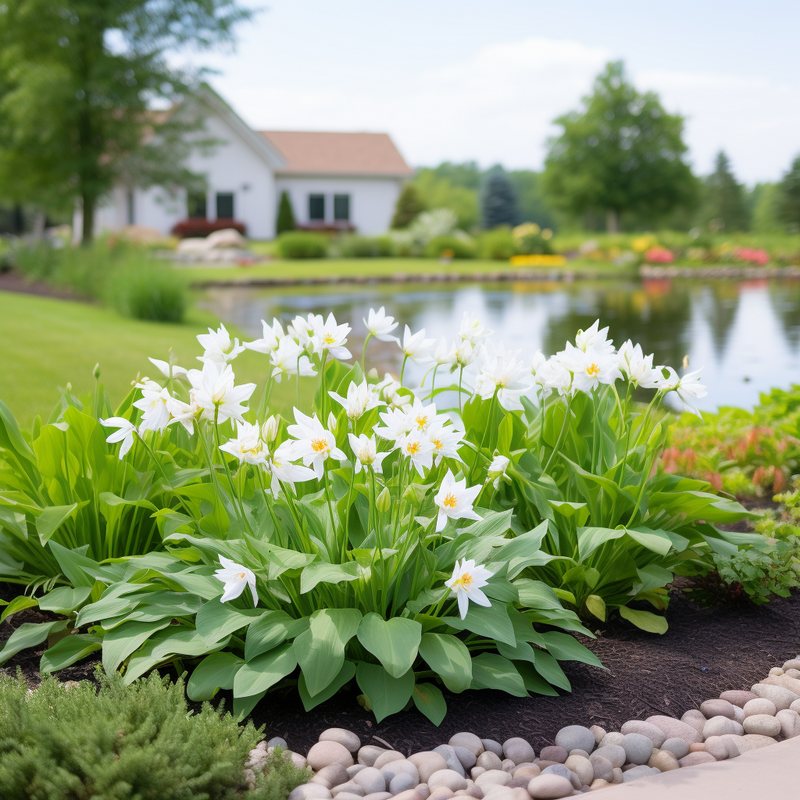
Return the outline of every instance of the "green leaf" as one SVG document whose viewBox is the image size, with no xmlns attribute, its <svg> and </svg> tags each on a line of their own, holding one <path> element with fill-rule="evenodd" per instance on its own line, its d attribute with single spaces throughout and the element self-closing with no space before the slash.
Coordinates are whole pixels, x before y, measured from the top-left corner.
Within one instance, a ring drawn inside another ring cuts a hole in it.
<svg viewBox="0 0 800 800">
<path fill-rule="evenodd" d="M 554 657 L 547 652 L 540 650 L 536 650 L 536 671 L 551 684 L 567 691 L 571 691 L 571 683 Z"/>
<path fill-rule="evenodd" d="M 468 613 L 463 620 L 459 617 L 442 617 L 442 622 L 457 630 L 464 630 L 504 642 L 513 646 L 516 641 L 512 624 L 506 606 L 498 603 L 488 607 L 480 606 L 470 602 Z"/>
<path fill-rule="evenodd" d="M 301 673 L 298 683 L 298 690 L 305 709 L 309 711 L 321 703 L 327 700 L 333 696 L 346 684 L 354 677 L 356 670 L 355 664 L 350 661 L 345 661 L 339 672 L 331 683 L 323 690 L 312 697 L 308 692 L 304 677 Z"/>
<path fill-rule="evenodd" d="M 19 456 L 34 464 L 36 463 L 36 457 L 28 444 L 22 434 L 18 424 L 13 414 L 6 404 L 0 401 L 0 448 L 9 449 Z"/>
<path fill-rule="evenodd" d="M 245 663 L 242 659 L 229 652 L 210 654 L 198 665 L 192 673 L 187 684 L 187 694 L 191 700 L 198 702 L 210 700 L 215 696 L 219 689 L 232 690 L 234 685 L 234 679 L 239 669 Z"/>
<path fill-rule="evenodd" d="M 205 603 L 197 613 L 195 621 L 196 630 L 207 643 L 211 644 L 239 630 L 248 626 L 263 613 L 257 609 L 238 609 L 227 603 L 222 603 L 216 598 Z"/>
<path fill-rule="evenodd" d="M 638 589 L 639 593 L 645 593 L 663 587 L 673 580 L 673 573 L 669 570 L 662 567 L 656 564 L 651 564 L 637 569 L 637 573 L 641 583 L 641 588 Z"/>
<path fill-rule="evenodd" d="M 558 696 L 558 692 L 540 675 L 532 664 L 528 663 L 514 663 L 522 678 L 527 691 L 546 696 Z"/>
<path fill-rule="evenodd" d="M 74 516 L 78 509 L 88 501 L 81 503 L 74 503 L 70 505 L 56 506 L 48 506 L 36 517 L 36 527 L 39 538 L 42 545 L 46 545 L 58 528 L 68 519 Z"/>
<path fill-rule="evenodd" d="M 102 650 L 103 666 L 107 673 L 112 673 L 153 634 L 159 630 L 167 627 L 170 623 L 169 619 L 147 622 L 127 622 L 105 632 L 103 639 Z"/>
<path fill-rule="evenodd" d="M 440 689 L 434 685 L 429 683 L 415 684 L 412 696 L 416 707 L 422 713 L 438 727 L 445 717 L 447 710 L 446 702 Z"/>
<path fill-rule="evenodd" d="M 321 609 L 311 615 L 308 629 L 294 639 L 294 649 L 310 695 L 316 695 L 332 682 L 339 672 L 344 662 L 345 646 L 356 634 L 362 615 L 357 609 Z"/>
<path fill-rule="evenodd" d="M 304 567 L 301 576 L 300 593 L 304 594 L 310 591 L 320 583 L 337 584 L 357 580 L 359 576 L 359 566 L 357 562 L 353 561 L 343 565 L 324 562 L 316 562 Z"/>
<path fill-rule="evenodd" d="M 392 677 L 382 666 L 360 662 L 357 667 L 356 674 L 357 683 L 368 699 L 378 722 L 390 715 L 403 710 L 411 697 L 415 681 L 412 669 L 399 678 Z"/>
<path fill-rule="evenodd" d="M 233 707 L 233 713 L 236 718 L 240 720 L 249 715 L 255 707 L 265 695 L 266 691 L 260 693 L 243 697 L 234 696 Z"/>
<path fill-rule="evenodd" d="M 665 617 L 651 613 L 653 612 L 634 609 L 622 605 L 619 609 L 620 615 L 625 619 L 637 627 L 645 631 L 664 635 L 668 628 L 668 623 Z"/>
<path fill-rule="evenodd" d="M 672 547 L 672 542 L 665 532 L 658 530 L 653 530 L 639 527 L 641 528 L 632 528 L 627 530 L 628 535 L 635 541 L 644 547 L 662 556 L 667 555 Z"/>
<path fill-rule="evenodd" d="M 603 666 L 599 659 L 587 648 L 579 643 L 569 634 L 558 632 L 545 632 L 540 635 L 549 653 L 559 660 L 568 660 L 577 661 L 601 667 Z"/>
<path fill-rule="evenodd" d="M 595 617 L 602 621 L 606 621 L 606 606 L 603 598 L 597 595 L 588 595 L 585 601 L 586 608 Z"/>
<path fill-rule="evenodd" d="M 623 537 L 626 533 L 626 529 L 614 529 L 592 526 L 594 527 L 582 527 L 578 528 L 578 548 L 581 560 L 585 560 L 598 548 L 607 542 Z"/>
<path fill-rule="evenodd" d="M 98 563 L 83 555 L 51 541 L 49 547 L 72 586 L 86 586 L 93 587 L 96 579 L 102 579 L 109 573 L 101 568 Z"/>
<path fill-rule="evenodd" d="M 20 611 L 30 608 L 35 607 L 39 605 L 39 601 L 34 597 L 23 595 L 19 595 L 9 602 L 0 616 L 0 621 L 4 621 L 8 617 Z"/>
<path fill-rule="evenodd" d="M 263 693 L 285 677 L 293 672 L 297 665 L 296 653 L 291 643 L 288 643 L 244 663 L 236 673 L 233 686 L 234 696 L 243 697 Z"/>
<path fill-rule="evenodd" d="M 67 620 L 57 620 L 52 622 L 42 623 L 23 623 L 13 632 L 0 652 L 0 666 L 22 650 L 35 647 L 45 641 L 50 634 L 64 630 L 67 624 Z"/>
<path fill-rule="evenodd" d="M 422 634 L 422 627 L 419 622 L 409 619 L 398 617 L 386 620 L 376 613 L 372 612 L 363 617 L 357 632 L 358 639 L 363 646 L 378 659 L 392 677 L 400 678 L 412 667 L 416 658 Z"/>
<path fill-rule="evenodd" d="M 55 589 L 39 599 L 39 606 L 41 609 L 61 614 L 69 614 L 84 602 L 89 596 L 91 592 L 91 588 L 86 586 L 79 586 L 77 587 L 62 587 Z"/>
<path fill-rule="evenodd" d="M 40 662 L 40 673 L 47 674 L 62 669 L 78 661 L 101 648 L 102 637 L 92 634 L 72 634 L 61 639 L 44 653 Z"/>
<path fill-rule="evenodd" d="M 499 655 L 490 653 L 483 653 L 472 659 L 473 680 L 470 688 L 479 689 L 483 688 L 500 690 L 517 697 L 527 697 L 527 692 L 523 680 L 513 663 L 509 660 Z"/>
<path fill-rule="evenodd" d="M 444 634 L 424 633 L 421 639 L 419 650 L 421 656 L 434 672 L 438 674 L 447 688 L 454 693 L 459 693 L 467 690 L 472 682 L 472 663 L 469 651 L 462 641 L 452 634 Z"/>
<path fill-rule="evenodd" d="M 176 656 L 200 656 L 221 649 L 227 644 L 226 640 L 209 646 L 194 629 L 184 628 L 175 629 L 172 625 L 164 630 L 160 631 L 147 640 L 141 648 L 130 658 L 124 679 L 125 683 L 129 684 L 155 666 Z"/>
<path fill-rule="evenodd" d="M 245 643 L 245 660 L 249 661 L 261 654 L 271 650 L 286 639 L 291 639 L 308 629 L 309 623 L 308 618 L 294 619 L 284 612 L 275 610 L 262 611 L 260 616 L 248 626 Z"/>
</svg>

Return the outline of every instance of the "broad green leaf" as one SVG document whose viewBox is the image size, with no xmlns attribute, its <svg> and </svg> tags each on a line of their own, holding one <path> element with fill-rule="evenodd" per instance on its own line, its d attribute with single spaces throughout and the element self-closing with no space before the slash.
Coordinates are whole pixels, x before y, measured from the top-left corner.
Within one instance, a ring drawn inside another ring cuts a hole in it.
<svg viewBox="0 0 800 800">
<path fill-rule="evenodd" d="M 72 586 L 86 586 L 93 587 L 96 580 L 104 580 L 110 582 L 111 577 L 115 574 L 111 567 L 103 567 L 95 561 L 73 550 L 63 547 L 56 542 L 50 541 L 49 547 Z"/>
<path fill-rule="evenodd" d="M 419 648 L 420 655 L 431 668 L 442 680 L 447 688 L 454 693 L 459 693 L 468 689 L 472 681 L 472 664 L 469 651 L 462 641 L 455 636 L 448 634 L 425 633 L 422 637 Z"/>
<path fill-rule="evenodd" d="M 250 661 L 244 663 L 236 673 L 233 686 L 234 695 L 238 697 L 244 697 L 263 693 L 285 677 L 293 672 L 297 665 L 297 658 L 291 643 L 287 643 L 273 650 L 258 656 Z"/>
<path fill-rule="evenodd" d="M 522 678 L 527 691 L 547 696 L 558 696 L 558 692 L 540 675 L 532 664 L 528 663 L 520 663 L 518 662 L 514 664 Z"/>
<path fill-rule="evenodd" d="M 468 613 L 463 620 L 459 617 L 445 617 L 441 620 L 456 630 L 464 630 L 504 642 L 513 646 L 516 641 L 512 624 L 507 610 L 504 605 L 496 603 L 489 607 L 479 606 L 470 602 Z"/>
<path fill-rule="evenodd" d="M 145 642 L 143 646 L 130 658 L 124 679 L 125 683 L 130 683 L 157 665 L 176 656 L 199 656 L 222 649 L 227 643 L 226 639 L 211 646 L 210 647 L 194 629 L 184 628 L 177 628 L 172 626 L 155 634 Z"/>
<path fill-rule="evenodd" d="M 544 632 L 541 636 L 549 653 L 559 660 L 571 660 L 602 667 L 600 660 L 587 648 L 579 643 L 569 634 L 558 632 Z"/>
<path fill-rule="evenodd" d="M 103 666 L 107 673 L 112 673 L 153 634 L 159 630 L 167 627 L 170 623 L 169 618 L 156 621 L 146 622 L 127 622 L 105 632 L 102 645 Z"/>
<path fill-rule="evenodd" d="M 44 653 L 40 662 L 40 673 L 47 674 L 62 669 L 78 661 L 101 648 L 102 642 L 101 637 L 93 634 L 72 634 L 61 639 Z"/>
<path fill-rule="evenodd" d="M 625 619 L 637 627 L 645 631 L 653 633 L 662 634 L 666 633 L 668 627 L 668 623 L 665 617 L 647 611 L 632 609 L 626 606 L 621 606 L 619 609 L 620 615 Z"/>
<path fill-rule="evenodd" d="M 580 503 L 563 501 L 550 500 L 546 501 L 559 513 L 566 518 L 575 518 L 576 524 L 579 527 L 583 526 L 589 515 L 589 511 L 586 503 Z"/>
<path fill-rule="evenodd" d="M 234 696 L 233 707 L 233 713 L 236 718 L 241 720 L 250 714 L 255 707 L 265 695 L 266 691 L 260 693 L 243 697 Z"/>
<path fill-rule="evenodd" d="M 627 530 L 628 535 L 635 541 L 644 547 L 663 556 L 667 555 L 672 547 L 672 543 L 669 537 L 663 531 L 644 528 L 632 528 Z"/>
<path fill-rule="evenodd" d="M 206 642 L 211 644 L 249 625 L 263 613 L 257 609 L 239 609 L 232 606 L 228 603 L 222 603 L 217 598 L 206 602 L 198 611 L 195 620 L 196 629 Z"/>
<path fill-rule="evenodd" d="M 483 653 L 472 659 L 472 667 L 473 677 L 471 688 L 478 689 L 484 688 L 500 690 L 517 697 L 527 697 L 527 692 L 523 680 L 513 663 L 502 656 L 490 653 Z"/>
<path fill-rule="evenodd" d="M 59 632 L 65 629 L 67 624 L 67 620 L 57 620 L 52 622 L 40 623 L 23 623 L 13 632 L 0 652 L 0 666 L 20 651 L 37 646 L 46 640 L 51 633 Z"/>
<path fill-rule="evenodd" d="M 190 699 L 197 702 L 211 700 L 216 694 L 219 689 L 229 690 L 233 689 L 235 674 L 244 663 L 242 659 L 229 652 L 211 654 L 201 661 L 192 673 L 187 684 L 187 694 Z"/>
<path fill-rule="evenodd" d="M 590 595 L 586 598 L 585 603 L 586 607 L 591 614 L 602 621 L 606 621 L 606 605 L 602 597 L 595 595 Z"/>
<path fill-rule="evenodd" d="M 601 527 L 582 527 L 578 529 L 578 548 L 581 560 L 585 560 L 598 548 L 607 542 L 622 538 L 626 533 L 626 529 L 613 529 Z"/>
<path fill-rule="evenodd" d="M 249 661 L 262 653 L 272 649 L 286 639 L 291 639 L 308 629 L 309 623 L 309 618 L 294 619 L 284 612 L 275 610 L 262 611 L 258 619 L 252 622 L 247 629 L 245 644 L 245 660 Z"/>
<path fill-rule="evenodd" d="M 416 658 L 422 634 L 422 627 L 419 622 L 409 619 L 397 617 L 385 620 L 375 612 L 363 616 L 357 632 L 358 639 L 363 646 L 378 659 L 390 675 L 395 678 L 400 678 L 412 667 Z"/>
<path fill-rule="evenodd" d="M 36 519 L 36 526 L 40 541 L 42 545 L 46 544 L 61 525 L 68 519 L 72 518 L 80 507 L 86 504 L 87 500 L 82 503 L 74 503 L 70 505 L 56 506 L 49 506 L 43 510 Z"/>
<path fill-rule="evenodd" d="M 637 573 L 641 582 L 641 587 L 638 593 L 645 593 L 664 586 L 673 580 L 673 573 L 670 571 L 656 564 L 651 564 L 637 569 Z"/>
<path fill-rule="evenodd" d="M 51 591 L 39 599 L 39 607 L 44 610 L 62 614 L 69 614 L 84 602 L 89 596 L 91 592 L 91 587 L 83 586 L 76 587 L 60 587 Z"/>
<path fill-rule="evenodd" d="M 25 459 L 34 464 L 36 463 L 36 457 L 25 439 L 13 414 L 6 404 L 0 401 L 0 447 L 8 449 L 12 451 L 17 455 Z"/>
<path fill-rule="evenodd" d="M 428 683 L 423 683 L 414 685 L 412 696 L 416 707 L 422 713 L 438 727 L 441 723 L 445 716 L 447 711 L 447 705 L 441 690 L 435 685 Z"/>
<path fill-rule="evenodd" d="M 382 666 L 359 662 L 356 671 L 356 679 L 359 686 L 366 696 L 378 722 L 386 717 L 403 710 L 410 699 L 414 688 L 414 674 L 411 669 L 399 678 L 392 677 Z"/>
<path fill-rule="evenodd" d="M 482 519 L 473 523 L 469 527 L 463 528 L 458 528 L 459 532 L 466 532 L 477 538 L 492 537 L 500 536 L 510 529 L 513 512 L 512 508 L 502 512 L 492 511 L 485 512 L 481 511 L 484 515 Z"/>
<path fill-rule="evenodd" d="M 357 562 L 353 561 L 346 564 L 335 564 L 324 562 L 315 562 L 305 567 L 302 572 L 301 576 L 300 593 L 304 594 L 310 591 L 320 583 L 337 584 L 357 580 L 359 576 L 359 566 Z"/>
<path fill-rule="evenodd" d="M 8 617 L 20 611 L 30 608 L 35 607 L 39 605 L 39 601 L 34 597 L 23 595 L 19 595 L 9 602 L 0 616 L 0 621 L 4 621 Z"/>
<path fill-rule="evenodd" d="M 557 661 L 552 655 L 545 651 L 536 650 L 536 671 L 551 684 L 567 691 L 571 691 L 571 684 Z"/>
<path fill-rule="evenodd" d="M 356 609 L 321 609 L 311 615 L 308 629 L 294 639 L 294 649 L 310 695 L 316 695 L 332 682 L 342 668 L 346 644 L 355 636 L 361 619 L 361 612 Z"/>
<path fill-rule="evenodd" d="M 309 711 L 321 703 L 332 697 L 346 684 L 354 677 L 356 670 L 355 664 L 350 661 L 345 661 L 341 669 L 332 682 L 323 690 L 312 697 L 308 692 L 304 677 L 301 673 L 298 683 L 298 691 L 306 711 Z"/>
</svg>

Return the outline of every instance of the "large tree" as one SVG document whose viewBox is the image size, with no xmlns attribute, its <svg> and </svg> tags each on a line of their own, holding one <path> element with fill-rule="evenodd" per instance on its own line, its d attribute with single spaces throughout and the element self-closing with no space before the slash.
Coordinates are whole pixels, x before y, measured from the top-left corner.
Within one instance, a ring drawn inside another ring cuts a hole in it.
<svg viewBox="0 0 800 800">
<path fill-rule="evenodd" d="M 776 199 L 777 211 L 780 220 L 795 230 L 800 229 L 800 155 L 794 159 L 789 170 L 778 185 L 778 195 Z"/>
<path fill-rule="evenodd" d="M 481 206 L 482 224 L 484 228 L 489 229 L 504 225 L 513 226 L 520 222 L 520 214 L 518 206 L 517 195 L 514 185 L 503 168 L 498 165 L 488 171 L 481 192 Z"/>
<path fill-rule="evenodd" d="M 184 47 L 205 48 L 231 40 L 234 26 L 251 15 L 232 0 L 5 0 L 0 6 L 0 184 L 13 185 L 13 200 L 35 200 L 44 207 L 65 207 L 79 199 L 83 212 L 83 241 L 91 240 L 97 203 L 118 181 L 134 185 L 185 185 L 197 179 L 182 165 L 190 147 L 188 133 L 200 128 L 200 118 L 185 101 L 199 85 L 200 72 L 174 69 L 164 55 Z"/>
<path fill-rule="evenodd" d="M 716 157 L 714 171 L 705 179 L 704 196 L 702 211 L 702 221 L 714 228 L 729 231 L 741 231 L 749 228 L 750 214 L 747 203 L 744 187 L 738 183 L 732 170 L 730 158 L 721 150 Z"/>
<path fill-rule="evenodd" d="M 608 64 L 595 81 L 592 93 L 583 99 L 583 108 L 560 117 L 554 121 L 563 129 L 560 135 L 549 140 L 544 180 L 548 197 L 556 206 L 573 215 L 605 213 L 608 232 L 618 232 L 621 214 L 635 211 L 638 218 L 648 217 L 654 220 L 693 199 L 696 183 L 684 159 L 687 148 L 683 140 L 683 117 L 665 112 L 657 94 L 650 92 L 640 93 L 627 79 L 622 61 Z"/>
</svg>

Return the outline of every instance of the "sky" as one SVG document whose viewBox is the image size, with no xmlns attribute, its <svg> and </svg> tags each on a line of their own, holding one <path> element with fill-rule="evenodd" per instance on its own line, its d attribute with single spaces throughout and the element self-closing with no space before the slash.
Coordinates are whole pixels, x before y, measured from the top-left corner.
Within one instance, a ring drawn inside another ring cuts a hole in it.
<svg viewBox="0 0 800 800">
<path fill-rule="evenodd" d="M 658 92 L 667 111 L 684 114 L 690 163 L 698 174 L 710 173 L 716 152 L 727 151 L 738 179 L 746 183 L 779 179 L 800 152 L 800 2 L 793 0 L 753 2 L 701 0 L 661 3 L 621 0 L 594 2 L 517 0 L 267 0 L 255 19 L 239 27 L 236 51 L 185 54 L 180 60 L 218 70 L 208 81 L 254 129 L 389 132 L 412 167 L 473 160 L 485 167 L 499 162 L 508 168 L 541 169 L 554 118 L 577 107 L 606 61 L 622 59 L 638 89 Z"/>
</svg>

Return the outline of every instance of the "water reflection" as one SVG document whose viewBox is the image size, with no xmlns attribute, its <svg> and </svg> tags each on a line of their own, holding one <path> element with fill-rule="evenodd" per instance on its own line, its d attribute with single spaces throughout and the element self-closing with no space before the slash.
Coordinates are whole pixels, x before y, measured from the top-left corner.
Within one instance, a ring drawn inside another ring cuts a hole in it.
<svg viewBox="0 0 800 800">
<path fill-rule="evenodd" d="M 610 329 L 617 345 L 629 337 L 638 342 L 660 362 L 679 366 L 687 354 L 692 368 L 701 367 L 710 392 L 700 405 L 707 410 L 722 405 L 753 406 L 762 391 L 800 381 L 800 283 L 775 281 L 611 280 L 588 283 L 498 284 L 451 287 L 409 286 L 330 287 L 301 294 L 249 288 L 211 289 L 202 305 L 254 336 L 260 333 L 260 319 L 275 316 L 286 321 L 298 313 L 328 313 L 352 323 L 351 350 L 359 354 L 365 333 L 362 319 L 371 307 L 385 305 L 387 312 L 416 330 L 425 326 L 429 337 L 453 337 L 465 310 L 474 313 L 508 345 L 531 354 L 538 348 L 549 354 L 563 347 L 564 341 L 599 317 Z M 401 362 L 398 348 L 377 342 L 371 344 L 372 363 L 396 373 Z M 422 376 L 411 367 L 409 378 Z"/>
</svg>

